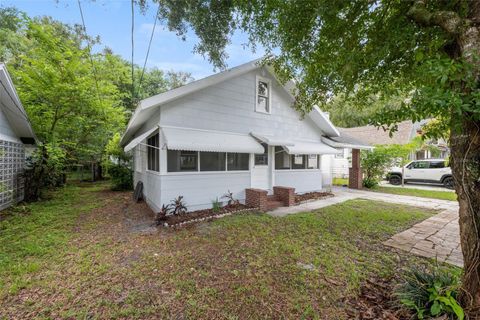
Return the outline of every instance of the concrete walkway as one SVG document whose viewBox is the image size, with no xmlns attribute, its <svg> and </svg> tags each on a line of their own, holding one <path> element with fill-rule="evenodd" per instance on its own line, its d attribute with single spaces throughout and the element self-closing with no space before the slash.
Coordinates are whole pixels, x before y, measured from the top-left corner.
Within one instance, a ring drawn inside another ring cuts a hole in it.
<svg viewBox="0 0 480 320">
<path fill-rule="evenodd" d="M 412 189 L 427 190 L 432 191 L 451 192 L 455 192 L 455 190 L 449 189 L 446 188 L 440 185 L 432 184 L 419 184 L 407 183 L 403 188 L 400 184 L 400 186 L 397 186 L 393 185 L 386 181 L 382 181 L 378 184 L 383 187 L 388 187 L 399 188 Z"/>
<path fill-rule="evenodd" d="M 442 211 L 440 213 L 421 222 L 415 225 L 411 228 L 395 235 L 384 243 L 385 245 L 406 251 L 421 256 L 431 258 L 436 258 L 441 262 L 445 262 L 462 267 L 463 263 L 460 245 L 458 218 L 458 203 L 454 201 L 424 198 L 410 196 L 396 195 L 360 190 L 354 190 L 342 187 L 335 187 L 331 190 L 335 195 L 335 197 L 315 201 L 291 207 L 281 207 L 268 213 L 276 217 L 282 217 L 294 213 L 310 211 L 325 207 L 353 199 L 359 198 L 376 201 L 380 201 L 420 207 Z"/>
</svg>

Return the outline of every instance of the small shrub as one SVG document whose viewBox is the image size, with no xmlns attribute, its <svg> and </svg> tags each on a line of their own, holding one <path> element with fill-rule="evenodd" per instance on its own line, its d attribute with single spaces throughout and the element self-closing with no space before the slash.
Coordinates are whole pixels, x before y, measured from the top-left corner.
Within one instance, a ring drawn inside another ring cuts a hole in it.
<svg viewBox="0 0 480 320">
<path fill-rule="evenodd" d="M 112 190 L 118 191 L 123 190 L 133 190 L 133 174 L 132 170 L 128 167 L 124 165 L 120 164 L 110 164 L 109 169 L 109 173 L 111 177 L 112 185 Z"/>
<path fill-rule="evenodd" d="M 219 202 L 218 196 L 215 201 L 214 199 L 212 202 L 212 211 L 215 212 L 219 212 L 222 206 L 221 207 L 221 202 Z"/>
<path fill-rule="evenodd" d="M 172 213 L 172 210 L 171 205 L 162 205 L 161 211 L 156 214 L 155 221 L 157 225 L 161 225 L 166 218 L 166 217 Z"/>
<path fill-rule="evenodd" d="M 363 179 L 363 186 L 370 189 L 376 187 L 378 185 L 378 181 L 375 179 L 373 178 L 367 177 Z"/>
<path fill-rule="evenodd" d="M 233 194 L 229 189 L 228 192 L 222 196 L 222 199 L 227 199 L 228 201 L 228 205 L 230 206 L 234 205 L 238 205 L 239 204 L 239 200 L 238 200 L 233 197 Z"/>
<path fill-rule="evenodd" d="M 459 287 L 459 282 L 458 277 L 447 270 L 439 267 L 432 268 L 434 269 L 420 268 L 414 268 L 406 273 L 403 283 L 397 288 L 396 295 L 402 304 L 407 308 L 415 312 L 419 320 L 431 317 L 438 317 L 442 315 L 446 315 L 451 319 L 455 319 L 464 320 L 464 311 L 457 301 L 457 291 Z"/>
<path fill-rule="evenodd" d="M 178 196 L 176 199 L 172 200 L 171 204 L 172 210 L 172 214 L 174 215 L 178 215 L 183 214 L 187 212 L 187 208 L 183 199 L 183 196 Z"/>
</svg>

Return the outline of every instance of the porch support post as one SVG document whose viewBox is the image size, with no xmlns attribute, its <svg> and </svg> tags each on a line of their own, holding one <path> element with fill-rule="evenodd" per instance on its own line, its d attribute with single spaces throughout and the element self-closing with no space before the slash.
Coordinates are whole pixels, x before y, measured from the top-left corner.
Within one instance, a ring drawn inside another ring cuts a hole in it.
<svg viewBox="0 0 480 320">
<path fill-rule="evenodd" d="M 358 149 L 352 149 L 352 166 L 349 170 L 349 188 L 354 189 L 361 189 L 363 185 L 362 186 L 363 181 L 362 170 L 360 166 L 360 150 Z"/>
</svg>

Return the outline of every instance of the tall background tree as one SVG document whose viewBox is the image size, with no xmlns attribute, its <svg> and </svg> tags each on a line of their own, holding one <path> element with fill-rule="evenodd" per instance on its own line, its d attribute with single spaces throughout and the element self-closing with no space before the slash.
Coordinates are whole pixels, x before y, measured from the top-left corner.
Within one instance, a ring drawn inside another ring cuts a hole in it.
<svg viewBox="0 0 480 320">
<path fill-rule="evenodd" d="M 82 26 L 65 24 L 48 17 L 36 17 L 32 18 L 12 7 L 0 8 L 0 60 L 7 63 L 20 97 L 35 131 L 41 143 L 42 158 L 48 158 L 50 162 L 55 160 L 55 164 L 48 166 L 55 173 L 61 168 L 76 164 L 93 164 L 95 168 L 93 176 L 101 176 L 102 161 L 110 148 L 105 149 L 109 142 L 123 132 L 128 118 L 133 112 L 139 100 L 184 84 L 192 80 L 190 74 L 182 72 L 164 71 L 154 68 L 143 70 L 134 64 L 135 82 L 137 86 L 132 97 L 131 63 L 114 54 L 111 49 L 105 48 L 100 52 L 91 52 L 94 45 L 101 45 L 99 37 L 92 37 L 86 34 Z M 48 175 L 42 170 L 45 180 Z M 139 86 L 141 76 L 143 80 Z"/>
<path fill-rule="evenodd" d="M 261 44 L 270 52 L 279 52 L 278 56 L 269 59 L 283 80 L 294 77 L 298 82 L 296 108 L 307 112 L 314 103 L 325 104 L 333 97 L 342 95 L 358 108 L 369 101 L 368 97 L 375 97 L 379 102 L 406 97 L 398 106 L 377 112 L 370 122 L 394 130 L 397 122 L 408 119 L 415 121 L 426 118 L 440 117 L 450 128 L 451 162 L 459 204 L 461 238 L 465 267 L 463 282 L 462 302 L 471 318 L 480 317 L 480 94 L 479 86 L 480 20 L 480 1 L 462 0 L 376 0 L 337 1 L 325 0 L 283 1 L 237 0 L 229 1 L 207 0 L 184 1 L 156 0 L 161 3 L 160 18 L 183 38 L 191 28 L 200 39 L 194 50 L 206 56 L 219 68 L 225 67 L 226 48 L 235 29 L 240 29 L 248 33 L 252 45 Z M 428 134 L 435 135 L 439 131 L 432 130 Z"/>
</svg>

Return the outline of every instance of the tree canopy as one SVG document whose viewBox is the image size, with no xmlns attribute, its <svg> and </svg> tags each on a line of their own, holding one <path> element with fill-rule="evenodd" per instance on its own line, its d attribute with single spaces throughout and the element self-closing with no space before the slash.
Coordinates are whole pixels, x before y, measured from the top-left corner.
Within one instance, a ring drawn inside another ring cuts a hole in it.
<svg viewBox="0 0 480 320">
<path fill-rule="evenodd" d="M 6 62 L 34 130 L 40 141 L 64 154 L 65 163 L 92 162 L 99 162 L 105 153 L 107 142 L 122 133 L 129 117 L 133 112 L 138 100 L 154 95 L 184 84 L 192 80 L 189 73 L 170 71 L 165 72 L 156 68 L 146 69 L 143 73 L 143 81 L 139 87 L 142 70 L 139 66 L 134 66 L 136 88 L 134 98 L 132 94 L 131 64 L 107 48 L 100 52 L 91 52 L 91 47 L 96 44 L 101 45 L 100 39 L 86 34 L 81 26 L 64 24 L 49 17 L 30 17 L 14 8 L 0 8 L 0 59 Z"/>
</svg>

